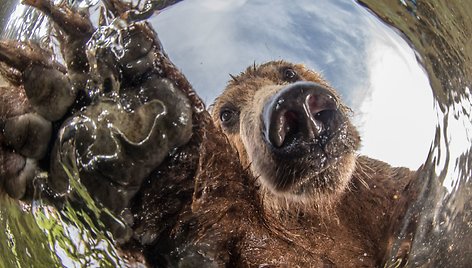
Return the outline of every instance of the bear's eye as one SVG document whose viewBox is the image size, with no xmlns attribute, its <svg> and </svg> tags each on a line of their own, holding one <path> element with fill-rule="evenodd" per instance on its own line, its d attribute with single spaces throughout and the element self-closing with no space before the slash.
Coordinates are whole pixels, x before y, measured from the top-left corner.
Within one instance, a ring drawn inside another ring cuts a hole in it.
<svg viewBox="0 0 472 268">
<path fill-rule="evenodd" d="M 299 78 L 297 73 L 291 68 L 284 68 L 282 72 L 283 76 L 283 80 L 287 81 L 288 82 L 293 82 L 298 80 Z"/>
<path fill-rule="evenodd" d="M 233 124 L 237 122 L 238 113 L 233 109 L 227 108 L 223 108 L 220 113 L 220 119 L 222 123 L 223 126 L 228 127 L 232 126 Z"/>
</svg>

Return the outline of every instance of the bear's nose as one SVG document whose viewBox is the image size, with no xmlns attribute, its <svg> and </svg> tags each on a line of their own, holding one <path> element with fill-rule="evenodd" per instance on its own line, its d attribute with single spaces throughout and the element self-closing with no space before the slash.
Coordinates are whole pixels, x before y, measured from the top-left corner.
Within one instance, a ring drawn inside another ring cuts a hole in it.
<svg viewBox="0 0 472 268">
<path fill-rule="evenodd" d="M 328 89 L 318 84 L 311 82 L 298 82 L 285 87 L 267 101 L 263 109 L 263 114 L 264 134 L 267 141 L 274 147 L 282 147 L 289 144 L 293 141 L 319 141 L 324 132 L 332 131 L 335 124 L 335 118 L 338 110 L 336 98 Z"/>
</svg>

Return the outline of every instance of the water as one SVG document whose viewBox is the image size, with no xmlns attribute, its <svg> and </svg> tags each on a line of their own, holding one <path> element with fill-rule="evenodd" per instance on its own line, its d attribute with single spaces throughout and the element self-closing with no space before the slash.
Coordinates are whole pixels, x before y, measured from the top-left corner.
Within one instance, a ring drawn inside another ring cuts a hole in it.
<svg viewBox="0 0 472 268">
<path fill-rule="evenodd" d="M 187 0 L 169 7 L 150 19 L 170 57 L 189 79 L 199 94 L 209 104 L 223 88 L 230 74 L 237 74 L 250 64 L 279 59 L 305 63 L 309 67 L 320 71 L 341 94 L 344 100 L 354 110 L 354 118 L 363 138 L 362 153 L 398 166 L 404 166 L 414 169 L 423 166 L 419 182 L 414 186 L 417 191 L 417 199 L 406 213 L 406 219 L 400 223 L 401 229 L 393 243 L 388 265 L 405 264 L 412 266 L 457 267 L 470 265 L 472 253 L 470 240 L 472 233 L 471 131 L 472 45 L 472 1 L 361 1 L 363 5 L 347 0 L 323 1 L 302 0 L 289 2 L 281 0 L 271 1 L 245 1 Z M 5 198 L 0 203 L 0 221 L 6 230 L 0 238 L 1 267 L 57 266 L 61 264 L 67 267 L 90 265 L 107 267 L 124 264 L 104 230 L 83 220 L 80 212 L 69 207 L 60 212 L 36 202 L 32 206 L 22 205 Z M 50 42 L 47 18 L 9 0 L 0 10 L 2 16 L 3 38 L 32 39 L 41 40 L 45 46 L 55 46 Z M 77 5 L 84 6 L 95 1 L 78 1 Z M 92 7 L 92 14 L 97 17 L 97 7 Z"/>
<path fill-rule="evenodd" d="M 471 96 L 472 74 L 471 70 L 472 56 L 472 44 L 470 40 L 472 18 L 468 15 L 472 9 L 472 3 L 465 1 L 450 2 L 432 1 L 416 3 L 415 1 L 391 6 L 372 1 L 363 1 L 377 14 L 403 32 L 421 56 L 420 60 L 427 71 L 433 91 L 437 116 L 435 137 L 427 159 L 424 164 L 425 168 L 421 173 L 422 179 L 417 186 L 419 196 L 417 202 L 410 207 L 405 221 L 392 250 L 390 264 L 398 263 L 397 255 L 403 257 L 411 266 L 454 267 L 465 267 L 472 263 L 470 240 L 472 236 L 472 217 L 470 210 L 472 202 L 471 159 Z M 404 252 L 405 243 L 412 249 Z"/>
</svg>

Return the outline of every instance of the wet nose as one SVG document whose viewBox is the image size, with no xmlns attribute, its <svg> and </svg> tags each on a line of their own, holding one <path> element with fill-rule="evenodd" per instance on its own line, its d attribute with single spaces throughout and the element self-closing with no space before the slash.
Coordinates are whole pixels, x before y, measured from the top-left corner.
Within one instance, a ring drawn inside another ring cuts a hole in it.
<svg viewBox="0 0 472 268">
<path fill-rule="evenodd" d="M 298 82 L 288 86 L 280 91 L 268 100 L 263 109 L 264 130 L 266 139 L 272 146 L 277 147 L 288 146 L 291 141 L 309 141 L 316 140 L 328 131 L 332 129 L 335 124 L 336 113 L 338 110 L 336 98 L 328 89 L 318 84 L 310 82 Z"/>
</svg>

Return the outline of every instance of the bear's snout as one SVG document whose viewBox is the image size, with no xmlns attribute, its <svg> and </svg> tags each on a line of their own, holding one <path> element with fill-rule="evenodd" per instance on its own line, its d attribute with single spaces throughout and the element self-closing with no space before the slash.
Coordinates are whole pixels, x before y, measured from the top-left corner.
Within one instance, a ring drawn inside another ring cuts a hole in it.
<svg viewBox="0 0 472 268">
<path fill-rule="evenodd" d="M 268 100 L 263 108 L 263 129 L 265 138 L 272 148 L 279 149 L 298 147 L 297 145 L 308 143 L 322 145 L 329 137 L 331 132 L 335 132 L 340 125 L 338 103 L 336 97 L 325 87 L 313 82 L 296 82 L 282 89 Z"/>
</svg>

